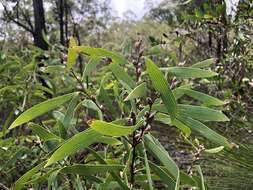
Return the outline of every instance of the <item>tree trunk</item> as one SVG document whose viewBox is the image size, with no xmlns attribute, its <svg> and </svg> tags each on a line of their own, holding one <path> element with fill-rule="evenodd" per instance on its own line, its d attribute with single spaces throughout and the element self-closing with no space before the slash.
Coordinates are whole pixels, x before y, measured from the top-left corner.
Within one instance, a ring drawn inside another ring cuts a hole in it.
<svg viewBox="0 0 253 190">
<path fill-rule="evenodd" d="M 34 30 L 33 35 L 34 41 L 34 45 L 44 50 L 48 50 L 48 45 L 43 36 L 43 33 L 46 34 L 45 19 L 43 4 L 43 0 L 33 0 L 34 22 Z"/>
<path fill-rule="evenodd" d="M 63 19 L 64 15 L 64 0 L 58 0 L 57 2 L 58 6 L 57 4 L 58 8 L 59 23 L 60 31 L 60 41 L 61 45 L 65 46 L 64 31 L 64 17 Z"/>
<path fill-rule="evenodd" d="M 68 12 L 69 14 L 68 9 L 68 4 L 67 0 L 64 0 L 64 4 L 65 16 L 65 41 L 66 39 L 65 45 L 68 46 Z"/>
</svg>

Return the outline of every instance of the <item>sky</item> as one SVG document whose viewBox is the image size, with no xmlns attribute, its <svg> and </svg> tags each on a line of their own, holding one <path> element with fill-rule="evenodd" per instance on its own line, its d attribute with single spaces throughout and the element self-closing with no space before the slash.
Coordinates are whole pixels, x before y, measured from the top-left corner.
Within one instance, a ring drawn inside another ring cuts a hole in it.
<svg viewBox="0 0 253 190">
<path fill-rule="evenodd" d="M 132 11 L 136 14 L 137 18 L 135 19 L 140 19 L 145 13 L 144 5 L 145 1 L 146 0 L 111 0 L 111 4 L 112 8 L 116 11 L 118 16 L 122 18 L 125 11 L 130 10 Z M 158 0 L 153 0 L 156 1 Z"/>
<path fill-rule="evenodd" d="M 145 13 L 144 5 L 145 1 L 146 0 L 111 0 L 111 4 L 112 8 L 116 11 L 116 15 L 122 18 L 125 11 L 129 10 L 133 11 L 136 14 L 137 18 L 135 19 L 140 19 Z M 236 13 L 236 8 L 238 4 L 239 0 L 225 0 L 227 6 L 226 7 L 227 11 L 226 9 L 227 14 L 232 16 L 233 17 Z M 153 2 L 157 3 L 161 2 L 161 0 L 153 0 Z"/>
<path fill-rule="evenodd" d="M 127 10 L 131 10 L 136 15 L 136 19 L 140 19 L 145 13 L 147 11 L 144 6 L 145 4 L 145 0 L 111 0 L 111 6 L 115 11 L 116 16 L 118 16 L 122 18 L 124 14 Z M 239 0 L 225 0 L 227 6 L 226 7 L 227 11 L 226 9 L 227 14 L 232 16 L 232 18 L 235 14 L 237 5 L 238 5 Z M 157 4 L 163 0 L 150 0 L 155 4 Z M 3 9 L 0 3 L 0 14 L 2 10 Z"/>
</svg>

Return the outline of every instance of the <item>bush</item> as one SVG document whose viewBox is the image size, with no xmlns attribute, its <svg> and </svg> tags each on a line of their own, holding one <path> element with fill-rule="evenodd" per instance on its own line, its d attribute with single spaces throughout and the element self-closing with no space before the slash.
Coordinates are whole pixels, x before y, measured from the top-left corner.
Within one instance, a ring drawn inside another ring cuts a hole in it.
<svg viewBox="0 0 253 190">
<path fill-rule="evenodd" d="M 19 125 L 32 130 L 35 135 L 30 135 L 41 151 L 33 163 L 35 166 L 18 179 L 13 186 L 14 189 L 20 189 L 28 186 L 43 190 L 48 184 L 48 189 L 61 189 L 152 189 L 156 186 L 171 189 L 179 189 L 183 187 L 197 187 L 201 189 L 209 189 L 204 181 L 202 172 L 199 165 L 186 172 L 180 169 L 153 133 L 153 126 L 163 124 L 176 127 L 188 143 L 192 144 L 198 154 L 202 152 L 215 153 L 221 151 L 224 147 L 229 150 L 232 146 L 227 139 L 205 125 L 206 121 L 228 121 L 227 117 L 214 107 L 221 106 L 225 103 L 216 98 L 192 89 L 193 85 L 201 79 L 215 76 L 218 74 L 207 69 L 213 62 L 212 58 L 188 67 L 165 67 L 159 68 L 152 60 L 152 55 L 146 55 L 141 41 L 136 41 L 134 52 L 131 63 L 119 54 L 103 49 L 84 46 L 77 46 L 72 38 L 68 52 L 68 59 L 65 67 L 59 64 L 47 65 L 40 67 L 41 75 L 49 79 L 52 88 L 43 86 L 41 97 L 47 100 L 32 105 L 18 116 L 6 131 L 6 133 L 16 130 Z M 210 141 L 209 146 L 219 146 L 212 149 L 208 149 L 196 141 L 192 142 L 189 136 L 192 132 L 201 135 Z M 75 67 L 77 60 L 82 54 L 87 62 L 83 73 L 81 67 Z M 48 98 L 45 92 L 50 93 L 54 98 Z M 195 105 L 182 104 L 189 101 Z"/>
</svg>

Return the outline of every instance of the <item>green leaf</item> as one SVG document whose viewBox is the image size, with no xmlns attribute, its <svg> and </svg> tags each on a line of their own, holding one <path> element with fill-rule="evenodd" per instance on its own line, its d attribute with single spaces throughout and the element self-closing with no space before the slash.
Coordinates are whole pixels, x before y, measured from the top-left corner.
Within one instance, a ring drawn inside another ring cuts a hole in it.
<svg viewBox="0 0 253 190">
<path fill-rule="evenodd" d="M 78 54 L 76 52 L 73 48 L 68 48 L 68 53 L 67 57 L 68 55 L 67 60 L 67 68 L 70 69 L 73 67 L 76 61 L 76 59 L 78 56 Z"/>
<path fill-rule="evenodd" d="M 86 100 L 82 101 L 82 105 L 87 108 L 90 109 L 97 111 L 100 121 L 101 120 L 103 119 L 103 115 L 102 112 L 98 107 L 93 101 L 88 99 L 89 100 Z"/>
<path fill-rule="evenodd" d="M 46 167 L 70 155 L 74 154 L 74 153 L 83 149 L 86 148 L 92 144 L 96 142 L 100 142 L 101 138 L 102 135 L 91 129 L 88 129 L 75 135 L 64 143 L 64 144 L 55 151 L 49 159 L 45 167 Z"/>
<path fill-rule="evenodd" d="M 12 91 L 18 89 L 16 88 L 20 88 L 20 86 L 18 85 L 8 85 L 10 86 L 6 86 L 2 88 L 0 88 L 0 94 L 6 91 Z"/>
<path fill-rule="evenodd" d="M 149 164 L 152 171 L 158 175 L 163 182 L 167 185 L 168 185 L 168 189 L 175 189 L 175 180 L 172 179 L 167 173 L 164 169 L 157 165 L 149 161 Z"/>
<path fill-rule="evenodd" d="M 18 160 L 22 159 L 23 156 L 30 153 L 30 149 L 27 147 L 25 147 L 21 146 L 21 148 L 20 146 L 16 152 L 12 151 L 15 149 L 11 149 L 13 150 L 8 152 L 12 153 L 7 156 L 10 158 L 5 161 L 7 162 L 3 162 L 0 166 L 0 171 L 6 171 L 4 170 L 9 168 L 7 167 L 11 167 L 15 165 Z"/>
<path fill-rule="evenodd" d="M 56 74 L 60 72 L 64 72 L 65 70 L 65 66 L 63 65 L 53 65 L 49 66 L 40 68 L 42 69 L 42 72 L 47 73 L 55 73 Z"/>
<path fill-rule="evenodd" d="M 163 123 L 168 125 L 172 125 L 172 122 L 170 116 L 168 114 L 160 113 L 156 113 L 154 118 L 155 118 L 156 121 L 159 121 Z"/>
<path fill-rule="evenodd" d="M 92 71 L 93 71 L 97 68 L 95 67 L 100 63 L 100 59 L 102 58 L 96 57 L 90 57 L 90 59 L 88 63 L 86 65 L 83 73 L 83 77 L 82 81 L 84 81 L 84 78 L 91 75 Z"/>
<path fill-rule="evenodd" d="M 172 90 L 174 91 L 172 91 L 176 100 L 182 97 L 185 93 L 185 92 L 181 90 L 181 88 L 188 89 L 192 88 L 191 87 L 191 85 L 183 85 L 178 87 L 174 89 Z"/>
<path fill-rule="evenodd" d="M 7 118 L 6 118 L 4 123 L 2 127 L 2 132 L 3 136 L 5 136 L 7 131 L 8 127 L 10 124 L 13 118 L 15 113 L 13 109 L 9 114 Z"/>
<path fill-rule="evenodd" d="M 195 99 L 199 100 L 205 104 L 205 105 L 209 105 L 218 106 L 223 105 L 226 103 L 216 98 L 200 92 L 189 89 L 182 88 L 178 88 L 178 91 L 183 91 L 181 92 Z"/>
<path fill-rule="evenodd" d="M 209 149 L 205 149 L 204 151 L 208 153 L 213 153 L 211 154 L 217 153 L 223 150 L 224 148 L 224 146 L 220 146 L 215 148 Z"/>
<path fill-rule="evenodd" d="M 116 115 L 117 113 L 115 107 L 114 108 L 112 100 L 109 96 L 107 92 L 104 88 L 103 86 L 100 86 L 99 90 L 98 101 L 103 102 L 103 103 L 109 110 L 112 114 Z"/>
<path fill-rule="evenodd" d="M 228 117 L 225 115 L 220 111 L 205 107 L 189 105 L 179 104 L 178 106 L 178 110 L 179 114 L 181 114 L 186 115 L 198 120 L 209 121 L 229 121 Z"/>
<path fill-rule="evenodd" d="M 102 136 L 99 138 L 99 142 L 113 146 L 116 145 L 120 145 L 123 143 L 121 141 L 116 138 L 106 136 Z"/>
<path fill-rule="evenodd" d="M 65 129 L 67 129 L 71 126 L 71 122 L 74 116 L 74 114 L 75 108 L 78 102 L 79 98 L 78 94 L 75 94 L 69 104 L 65 115 L 62 123 L 64 125 Z"/>
<path fill-rule="evenodd" d="M 142 83 L 139 85 L 129 93 L 130 94 L 126 97 L 124 101 L 126 101 L 131 100 L 136 98 L 145 97 L 147 93 L 147 90 L 146 83 Z"/>
<path fill-rule="evenodd" d="M 126 71 L 119 66 L 119 64 L 115 63 L 111 63 L 109 67 L 110 67 L 111 70 L 118 80 L 122 85 L 123 86 L 127 89 L 130 90 L 134 88 L 135 87 L 135 83 L 131 77 L 130 77 Z"/>
<path fill-rule="evenodd" d="M 157 113 L 156 115 L 155 113 L 155 120 L 158 121 L 159 121 L 165 124 L 169 125 L 173 125 L 177 127 L 179 129 L 188 137 L 191 133 L 191 132 L 190 128 L 186 126 L 175 118 L 173 121 L 173 123 L 171 120 L 169 115 L 161 113 Z"/>
<path fill-rule="evenodd" d="M 127 64 L 127 60 L 122 56 L 115 52 L 110 51 L 100 48 L 96 48 L 85 46 L 74 46 L 73 48 L 76 52 L 81 53 L 83 53 L 93 57 L 108 57 L 112 59 L 113 61 L 114 62 L 120 64 Z"/>
<path fill-rule="evenodd" d="M 175 162 L 172 159 L 167 152 L 157 140 L 149 134 L 148 134 L 144 136 L 144 141 L 145 147 L 146 147 L 148 152 L 149 152 L 156 158 L 161 162 L 174 178 L 176 180 L 178 177 L 179 173 L 179 169 Z"/>
<path fill-rule="evenodd" d="M 200 62 L 196 63 L 191 66 L 193 68 L 207 68 L 208 67 L 215 62 L 215 58 L 209 58 L 211 59 L 207 59 Z"/>
<path fill-rule="evenodd" d="M 180 115 L 176 118 L 186 125 L 192 130 L 197 132 L 211 141 L 218 144 L 222 146 L 228 147 L 232 147 L 231 146 L 226 138 L 220 135 L 202 123 L 189 117 L 184 116 Z"/>
<path fill-rule="evenodd" d="M 146 152 L 146 149 L 143 142 L 141 144 L 141 150 L 144 157 L 145 166 L 147 178 L 148 180 L 149 190 L 153 190 L 153 184 L 152 180 L 151 175 L 149 164 Z"/>
<path fill-rule="evenodd" d="M 169 85 L 163 74 L 159 69 L 151 60 L 147 58 L 146 60 L 147 70 L 149 76 L 152 82 L 154 87 L 160 94 L 163 102 L 166 106 L 166 108 L 171 116 L 172 116 L 172 119 L 174 119 L 177 112 L 177 104 L 174 96 L 172 92 L 169 87 Z"/>
<path fill-rule="evenodd" d="M 183 185 L 197 186 L 197 183 L 193 177 L 196 177 L 194 176 L 190 176 L 187 174 L 183 172 L 180 172 L 180 179 Z"/>
<path fill-rule="evenodd" d="M 168 111 L 165 105 L 163 104 L 153 104 L 152 107 L 152 111 L 155 111 L 168 114 Z M 149 106 L 145 106 L 139 113 L 138 112 L 137 119 L 139 119 L 145 115 L 145 112 L 149 110 Z M 165 122 L 170 122 L 168 121 L 170 120 L 166 119 L 167 121 Z"/>
<path fill-rule="evenodd" d="M 180 171 L 177 176 L 176 181 L 175 190 L 179 190 L 180 186 Z"/>
<path fill-rule="evenodd" d="M 100 133 L 104 135 L 113 136 L 117 137 L 130 135 L 131 134 L 137 129 L 141 126 L 142 122 L 137 123 L 135 126 L 123 126 L 115 124 L 102 121 L 98 120 L 93 120 L 91 124 L 91 128 Z"/>
<path fill-rule="evenodd" d="M 109 173 L 111 174 L 111 176 L 116 180 L 121 187 L 121 188 L 125 190 L 129 190 L 130 188 L 126 185 L 128 184 L 125 184 L 119 176 L 113 171 Z M 96 158 L 99 163 L 103 164 L 107 164 L 105 160 L 95 151 L 93 149 L 89 149 L 89 150 Z"/>
<path fill-rule="evenodd" d="M 109 164 L 89 165 L 91 164 L 76 164 L 76 165 L 64 167 L 64 168 L 60 170 L 61 173 L 70 174 L 75 174 L 88 176 L 98 174 L 110 172 L 122 170 L 124 167 L 123 165 Z"/>
<path fill-rule="evenodd" d="M 186 137 L 189 137 L 191 133 L 191 129 L 178 120 L 179 119 L 174 119 L 173 121 L 173 125 L 174 125 L 184 133 Z"/>
<path fill-rule="evenodd" d="M 36 166 L 28 171 L 17 180 L 14 185 L 14 189 L 17 190 L 22 189 L 27 183 L 30 179 L 32 177 L 39 172 L 40 169 L 43 168 L 44 164 L 45 165 L 45 162 L 42 163 Z"/>
<path fill-rule="evenodd" d="M 212 77 L 217 75 L 217 73 L 208 70 L 198 69 L 200 68 L 183 67 L 168 67 L 166 68 L 161 68 L 161 70 L 166 71 L 173 76 L 179 77 L 182 78 L 205 78 Z"/>
<path fill-rule="evenodd" d="M 30 123 L 29 122 L 28 127 L 32 129 L 35 133 L 36 134 L 42 139 L 45 141 L 51 140 L 55 140 L 62 141 L 62 139 L 58 136 L 52 133 L 39 125 L 38 125 L 34 123 Z"/>
<path fill-rule="evenodd" d="M 70 69 L 73 67 L 76 61 L 76 59 L 78 56 L 77 52 L 76 51 L 73 47 L 74 47 L 78 44 L 76 44 L 76 40 L 72 37 L 73 38 L 70 38 L 68 51 L 67 64 L 67 68 Z"/>
<path fill-rule="evenodd" d="M 12 129 L 29 121 L 52 110 L 58 107 L 71 99 L 76 93 L 73 93 L 65 95 L 56 97 L 35 105 L 21 114 L 11 125 L 9 129 Z"/>
<path fill-rule="evenodd" d="M 203 174 L 200 166 L 198 164 L 196 167 L 199 174 L 200 174 L 201 184 L 201 190 L 205 190 L 206 188 L 205 189 L 205 184 Z"/>
</svg>

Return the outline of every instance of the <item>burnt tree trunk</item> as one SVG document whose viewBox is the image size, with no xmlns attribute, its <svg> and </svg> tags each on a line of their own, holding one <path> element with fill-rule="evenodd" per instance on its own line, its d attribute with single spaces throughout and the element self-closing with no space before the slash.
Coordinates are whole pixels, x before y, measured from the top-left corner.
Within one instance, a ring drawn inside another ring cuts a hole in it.
<svg viewBox="0 0 253 190">
<path fill-rule="evenodd" d="M 48 50 L 48 45 L 43 36 L 43 33 L 46 34 L 45 19 L 43 3 L 43 0 L 33 0 L 33 4 L 34 18 L 34 32 L 33 30 L 34 45 L 44 50 Z"/>
<path fill-rule="evenodd" d="M 60 35 L 60 41 L 61 45 L 65 46 L 65 42 L 64 27 L 64 0 L 58 0 L 57 2 L 58 6 L 57 4 L 58 8 L 58 17 L 59 21 Z"/>
<path fill-rule="evenodd" d="M 65 45 L 68 46 L 68 15 L 69 13 L 68 8 L 68 4 L 67 0 L 64 0 L 64 4 L 65 18 L 65 41 L 66 39 Z"/>
</svg>

